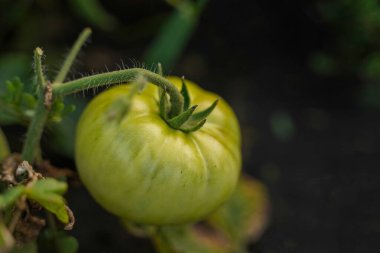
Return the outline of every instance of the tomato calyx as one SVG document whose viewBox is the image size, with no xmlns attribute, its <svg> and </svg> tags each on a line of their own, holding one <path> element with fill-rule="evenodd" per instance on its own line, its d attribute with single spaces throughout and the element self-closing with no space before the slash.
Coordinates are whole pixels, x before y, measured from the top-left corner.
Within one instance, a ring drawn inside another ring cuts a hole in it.
<svg viewBox="0 0 380 253">
<path fill-rule="evenodd" d="M 188 91 L 184 77 L 182 77 L 182 87 L 180 92 L 183 98 L 183 107 L 179 110 L 176 107 L 175 111 L 181 111 L 178 115 L 173 115 L 174 109 L 169 100 L 168 95 L 165 89 L 160 88 L 159 95 L 159 107 L 160 115 L 166 122 L 169 126 L 175 129 L 180 130 L 186 133 L 196 131 L 204 125 L 207 120 L 207 116 L 212 112 L 218 103 L 218 99 L 213 102 L 209 107 L 204 110 L 200 112 L 194 113 L 194 112 L 198 105 L 190 106 L 190 95 Z"/>
</svg>

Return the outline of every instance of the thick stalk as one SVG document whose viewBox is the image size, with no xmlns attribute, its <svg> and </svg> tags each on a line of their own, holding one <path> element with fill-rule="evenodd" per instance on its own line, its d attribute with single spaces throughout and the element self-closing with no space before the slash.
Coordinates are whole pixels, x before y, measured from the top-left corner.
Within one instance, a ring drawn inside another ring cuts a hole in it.
<svg viewBox="0 0 380 253">
<path fill-rule="evenodd" d="M 38 96 L 38 103 L 36 109 L 35 114 L 29 126 L 27 133 L 26 140 L 23 147 L 22 154 L 22 159 L 27 161 L 32 164 L 36 157 L 44 127 L 48 117 L 49 109 L 51 101 L 44 101 L 46 100 L 45 96 L 47 91 L 45 89 L 47 84 L 44 77 L 41 60 L 43 52 L 40 48 L 36 48 L 34 55 L 34 66 L 35 74 L 37 78 Z M 55 82 L 59 83 L 63 82 L 79 51 L 91 33 L 91 29 L 86 28 L 79 36 L 63 64 L 61 69 L 56 77 Z"/>
<path fill-rule="evenodd" d="M 87 89 L 94 88 L 105 85 L 120 84 L 135 81 L 138 76 L 142 76 L 146 78 L 147 81 L 152 83 L 166 90 L 169 95 L 172 108 L 171 115 L 173 117 L 178 115 L 182 112 L 183 108 L 183 97 L 177 88 L 165 78 L 158 74 L 152 72 L 145 69 L 139 68 L 133 68 L 129 69 L 122 70 L 99 74 L 82 78 L 68 82 L 62 83 L 58 83 L 53 86 L 53 96 L 61 96 L 70 94 Z"/>
<path fill-rule="evenodd" d="M 34 160 L 36 157 L 37 151 L 39 147 L 39 144 L 42 134 L 48 115 L 48 111 L 45 106 L 43 101 L 39 100 L 38 103 L 35 114 L 29 126 L 27 133 L 26 140 L 23 147 L 22 154 L 22 159 L 29 162 L 29 163 L 33 164 Z"/>
<path fill-rule="evenodd" d="M 35 64 L 34 62 L 35 73 L 37 78 L 38 92 L 38 102 L 35 114 L 29 126 L 27 133 L 26 139 L 23 147 L 22 154 L 22 159 L 27 161 L 31 164 L 33 164 L 39 145 L 41 137 L 48 115 L 48 111 L 44 103 L 44 98 L 46 82 L 43 74 L 41 60 L 43 52 L 40 48 L 36 48 L 34 54 Z"/>
</svg>

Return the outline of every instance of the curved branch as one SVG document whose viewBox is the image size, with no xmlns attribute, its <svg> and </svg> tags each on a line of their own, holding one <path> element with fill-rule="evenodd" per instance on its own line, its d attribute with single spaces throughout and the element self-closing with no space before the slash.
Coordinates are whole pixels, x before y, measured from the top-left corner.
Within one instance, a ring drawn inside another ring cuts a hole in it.
<svg viewBox="0 0 380 253">
<path fill-rule="evenodd" d="M 166 90 L 170 97 L 170 100 L 172 107 L 171 115 L 174 116 L 178 115 L 182 112 L 183 108 L 183 97 L 177 88 L 170 82 L 165 78 L 158 74 L 152 72 L 148 70 L 140 68 L 133 68 L 129 69 L 121 70 L 111 72 L 94 75 L 63 83 L 57 83 L 53 85 L 53 95 L 57 96 L 61 96 L 70 94 L 87 89 L 94 88 L 105 85 L 112 85 L 125 83 L 132 82 L 136 80 L 138 76 L 142 76 L 146 78 L 147 81 L 152 83 Z"/>
</svg>

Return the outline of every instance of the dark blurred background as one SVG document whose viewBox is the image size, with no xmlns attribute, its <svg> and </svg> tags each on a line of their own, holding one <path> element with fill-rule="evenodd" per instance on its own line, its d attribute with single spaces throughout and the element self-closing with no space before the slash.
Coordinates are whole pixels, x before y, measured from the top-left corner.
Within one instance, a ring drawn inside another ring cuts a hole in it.
<svg viewBox="0 0 380 253">
<path fill-rule="evenodd" d="M 31 82 L 32 50 L 39 45 L 46 53 L 47 74 L 52 77 L 56 74 L 66 53 L 81 30 L 89 25 L 93 30 L 93 35 L 82 52 L 69 77 L 73 79 L 85 74 L 115 70 L 124 66 L 145 66 L 152 69 L 158 60 L 162 62 L 166 74 L 184 76 L 207 89 L 218 93 L 232 105 L 240 120 L 243 138 L 244 171 L 262 181 L 268 188 L 272 205 L 270 226 L 259 241 L 251 246 L 251 252 L 275 253 L 280 252 L 372 252 L 377 248 L 380 235 L 380 206 L 376 203 L 380 195 L 380 6 L 377 0 L 249 1 L 233 1 L 221 0 L 199 1 L 119 0 L 107 1 L 1 0 L 0 5 L 0 84 L 17 75 L 26 83 Z M 154 252 L 148 240 L 136 239 L 127 235 L 117 219 L 103 211 L 91 198 L 83 187 L 73 187 L 68 194 L 68 201 L 77 217 L 77 225 L 71 233 L 79 240 L 81 252 Z M 71 158 L 73 130 L 85 100 L 80 94 L 69 99 L 71 103 L 77 104 L 77 110 L 58 127 L 47 130 L 43 142 L 45 156 L 60 166 L 76 168 Z M 13 151 L 18 151 L 25 128 L 3 123 L 2 128 L 9 137 Z"/>
</svg>

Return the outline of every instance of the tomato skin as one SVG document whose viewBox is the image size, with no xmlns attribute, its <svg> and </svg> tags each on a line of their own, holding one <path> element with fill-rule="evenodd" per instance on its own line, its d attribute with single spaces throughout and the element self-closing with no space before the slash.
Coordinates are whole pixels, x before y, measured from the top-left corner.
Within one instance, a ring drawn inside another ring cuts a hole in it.
<svg viewBox="0 0 380 253">
<path fill-rule="evenodd" d="M 226 102 L 221 99 L 203 127 L 194 132 L 186 133 L 172 128 L 159 116 L 157 87 L 150 83 L 141 94 L 134 97 L 128 114 L 120 121 L 110 121 L 107 113 L 113 101 L 127 94 L 131 90 L 130 85 L 117 86 L 102 93 L 92 100 L 82 115 L 77 128 L 75 157 L 79 174 L 84 184 L 96 201 L 113 214 L 137 223 L 157 225 L 184 223 L 199 220 L 223 203 L 232 193 L 239 177 L 241 164 L 240 129 L 235 115 Z M 193 83 L 186 81 L 191 99 L 191 104 L 197 104 L 199 110 L 203 110 L 219 97 L 202 89 Z M 167 78 L 179 88 L 182 81 L 178 78 Z"/>
</svg>

